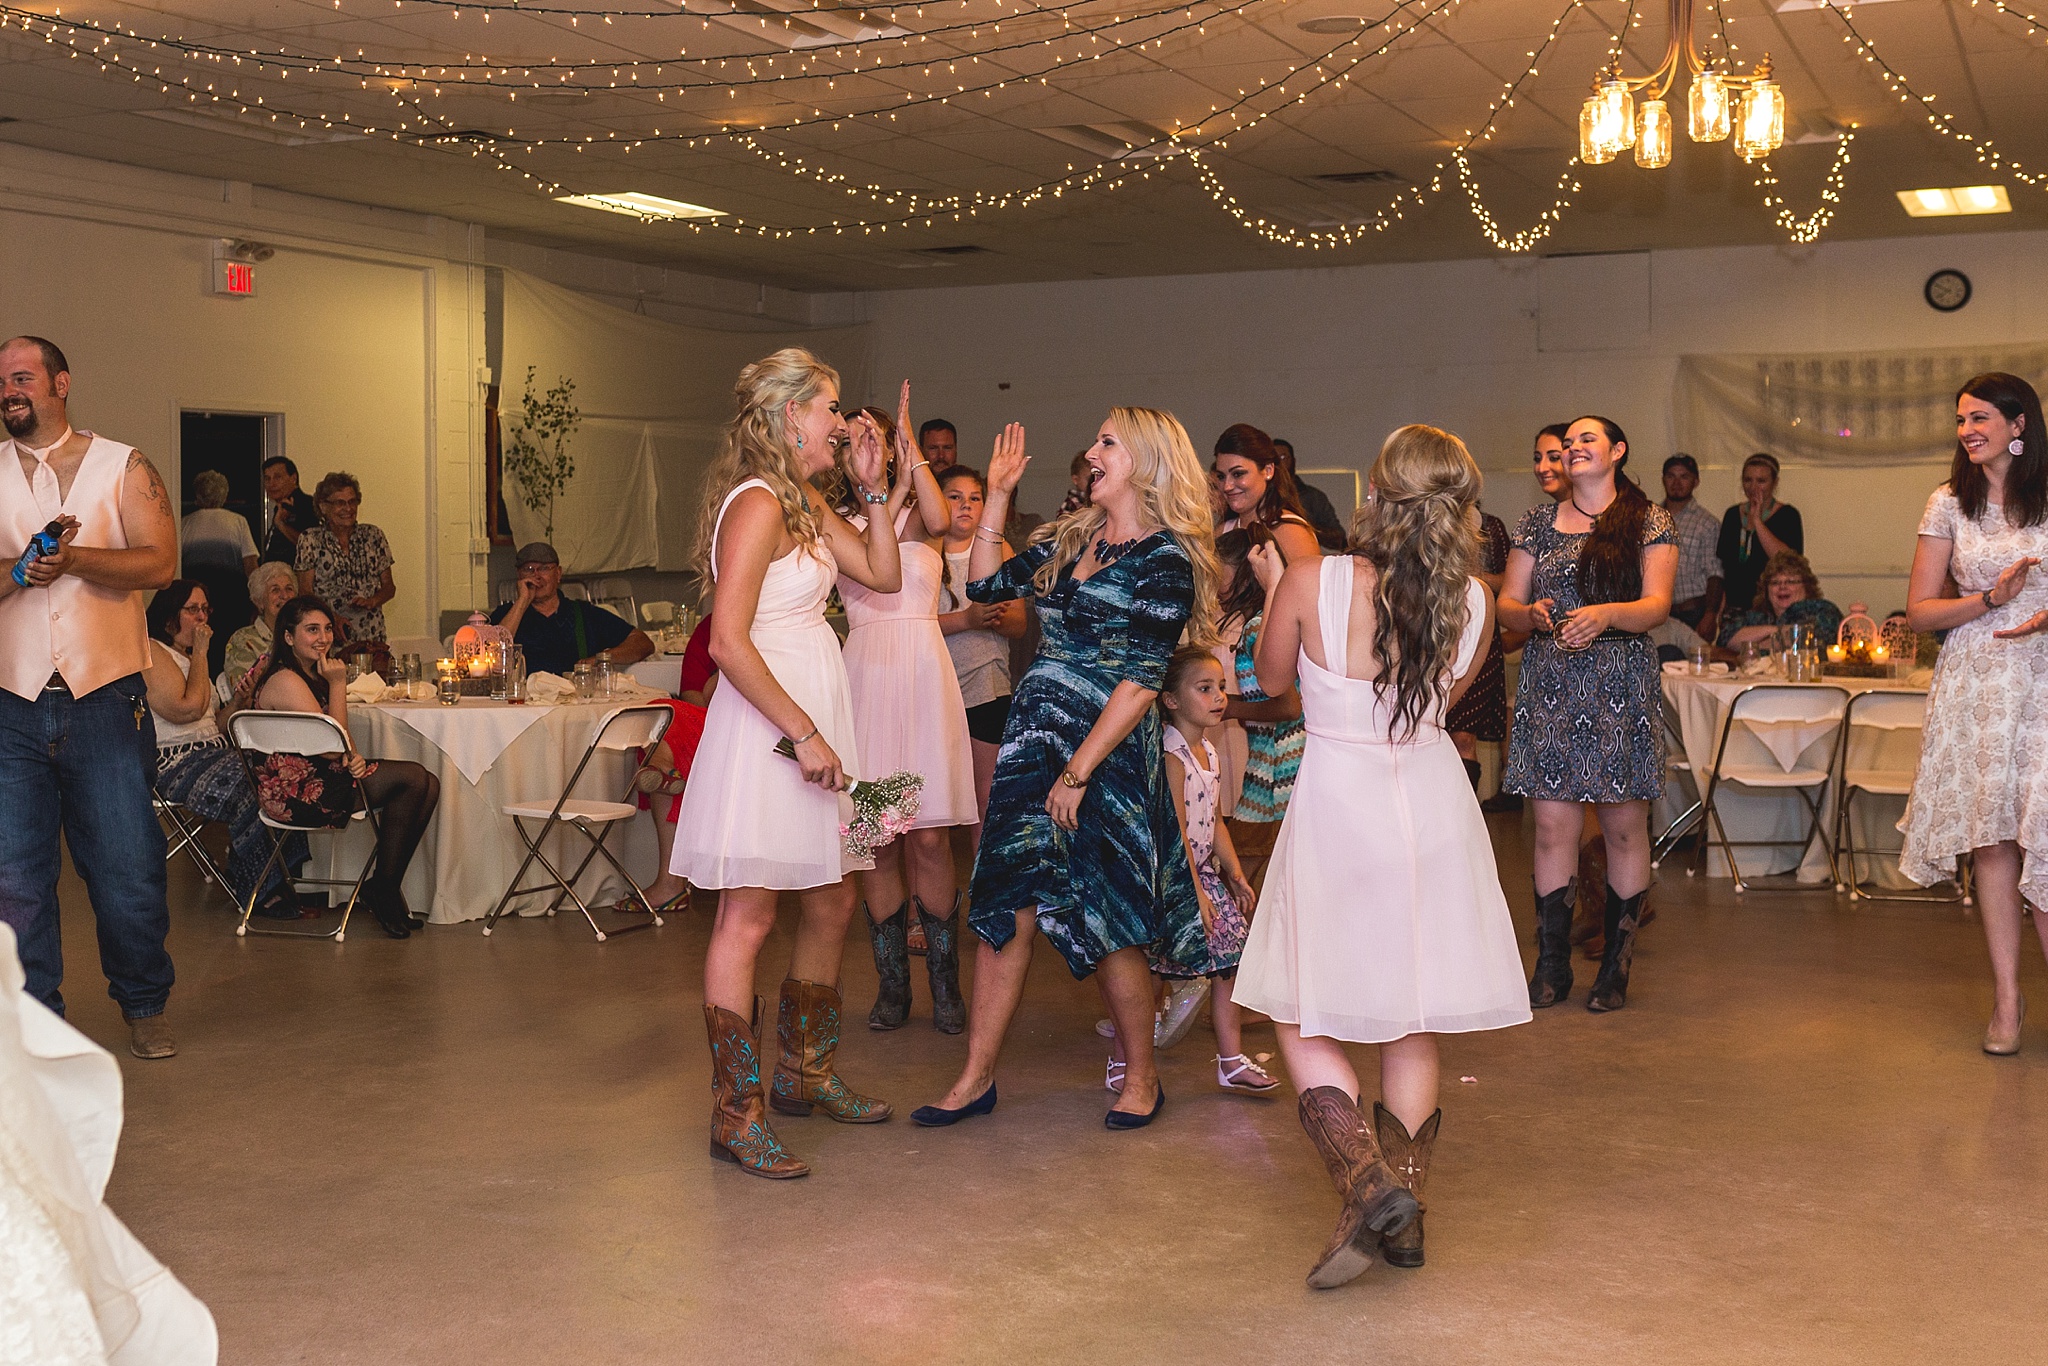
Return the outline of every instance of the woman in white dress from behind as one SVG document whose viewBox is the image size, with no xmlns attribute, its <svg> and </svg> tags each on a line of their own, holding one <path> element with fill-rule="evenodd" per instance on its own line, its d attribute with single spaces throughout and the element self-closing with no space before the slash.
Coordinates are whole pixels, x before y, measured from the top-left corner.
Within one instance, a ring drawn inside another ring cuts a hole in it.
<svg viewBox="0 0 2048 1366">
<path fill-rule="evenodd" d="M 909 494 L 907 479 L 885 494 L 878 445 L 851 463 L 857 491 L 880 511 L 862 535 L 828 506 L 808 481 L 834 464 L 834 445 L 845 437 L 836 373 L 806 351 L 790 347 L 744 368 L 735 387 L 738 408 L 707 478 L 697 554 L 718 587 L 710 650 L 720 674 L 679 814 L 670 871 L 720 895 L 705 963 L 705 1015 L 713 1062 L 712 1155 L 766 1178 L 800 1177 L 810 1170 L 783 1147 L 766 1120 L 757 1047 L 756 959 L 774 923 L 780 891 L 801 890 L 802 910 L 777 1015 L 779 1056 L 768 1104 L 780 1113 L 807 1114 L 820 1106 L 836 1121 L 867 1124 L 888 1118 L 891 1107 L 846 1089 L 833 1068 L 841 1031 L 838 975 L 855 898 L 840 832 L 844 787 L 860 774 L 847 675 L 837 637 L 825 620 L 825 605 L 839 572 L 877 592 L 895 592 L 902 578 L 893 518 Z M 795 762 L 774 752 L 783 738 L 793 743 Z"/>
<path fill-rule="evenodd" d="M 1260 689 L 1277 696 L 1299 683 L 1308 734 L 1303 759 L 1240 967 L 1235 999 L 1274 1020 L 1283 1061 L 1300 1095 L 1299 1116 L 1345 1202 L 1338 1227 L 1308 1279 L 1318 1289 L 1341 1284 L 1366 1271 L 1377 1248 L 1392 1265 L 1422 1265 L 1419 1201 L 1439 1126 L 1437 1033 L 1489 1030 L 1530 1020 L 1521 962 L 1482 815 L 1442 717 L 1474 678 L 1492 629 L 1492 595 L 1473 577 L 1479 472 L 1457 436 L 1413 424 L 1393 432 L 1379 455 L 1350 553 L 1296 563 L 1278 577 L 1261 565 L 1269 597 L 1256 661 Z M 1367 1119 L 1344 1041 L 1380 1044 L 1381 1101 Z"/>
</svg>

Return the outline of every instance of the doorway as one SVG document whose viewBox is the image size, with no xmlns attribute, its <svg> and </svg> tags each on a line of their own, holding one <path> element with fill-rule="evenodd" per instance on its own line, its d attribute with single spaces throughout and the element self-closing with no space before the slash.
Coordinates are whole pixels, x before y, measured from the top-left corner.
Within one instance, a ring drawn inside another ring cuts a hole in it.
<svg viewBox="0 0 2048 1366">
<path fill-rule="evenodd" d="M 181 519 L 197 511 L 196 481 L 203 472 L 217 472 L 228 483 L 224 510 L 248 523 L 250 538 L 260 549 L 267 520 L 261 477 L 262 463 L 273 454 L 283 454 L 282 414 L 182 410 L 180 416 L 178 475 Z M 228 637 L 255 618 L 248 595 L 246 574 L 239 565 L 220 564 L 218 555 L 194 557 L 187 547 L 181 549 L 180 575 L 202 583 L 212 608 L 212 636 L 208 664 L 215 675 L 222 669 Z"/>
</svg>

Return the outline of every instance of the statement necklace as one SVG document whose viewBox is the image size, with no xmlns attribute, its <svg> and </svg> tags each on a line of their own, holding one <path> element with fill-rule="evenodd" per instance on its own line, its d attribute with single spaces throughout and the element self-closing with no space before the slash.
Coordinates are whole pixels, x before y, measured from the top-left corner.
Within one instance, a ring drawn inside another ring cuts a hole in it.
<svg viewBox="0 0 2048 1366">
<path fill-rule="evenodd" d="M 1148 538 L 1149 533 L 1111 544 L 1106 538 L 1099 538 L 1095 544 L 1094 551 L 1099 564 L 1107 565 L 1116 561 L 1128 553 L 1143 540 Z"/>
</svg>

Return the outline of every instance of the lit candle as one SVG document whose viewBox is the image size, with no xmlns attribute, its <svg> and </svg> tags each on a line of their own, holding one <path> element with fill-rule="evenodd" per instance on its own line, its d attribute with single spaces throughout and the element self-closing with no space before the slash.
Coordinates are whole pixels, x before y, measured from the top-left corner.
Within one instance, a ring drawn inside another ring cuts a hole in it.
<svg viewBox="0 0 2048 1366">
<path fill-rule="evenodd" d="M 468 674 L 474 678 L 481 678 L 487 676 L 489 672 L 489 661 L 480 654 L 470 657 L 468 664 Z"/>
<path fill-rule="evenodd" d="M 1885 661 L 1888 657 L 1888 651 L 1886 647 L 1880 644 L 1873 649 L 1873 658 L 1878 661 Z"/>
<path fill-rule="evenodd" d="M 1831 662 L 1843 662 L 1846 653 L 1844 647 L 1839 644 L 1828 646 L 1828 657 Z"/>
</svg>

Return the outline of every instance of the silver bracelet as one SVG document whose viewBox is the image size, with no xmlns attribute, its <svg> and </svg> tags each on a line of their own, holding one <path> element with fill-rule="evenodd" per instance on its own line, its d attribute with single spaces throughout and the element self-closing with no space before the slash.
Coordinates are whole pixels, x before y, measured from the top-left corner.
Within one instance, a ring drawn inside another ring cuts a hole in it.
<svg viewBox="0 0 2048 1366">
<path fill-rule="evenodd" d="M 818 736 L 820 732 L 819 728 L 814 726 L 813 730 L 802 737 L 791 740 L 792 747 L 799 746 Z"/>
<path fill-rule="evenodd" d="M 976 530 L 976 537 L 992 543 L 1000 544 L 1005 543 L 1002 534 L 986 526 L 978 524 Z"/>
<path fill-rule="evenodd" d="M 860 492 L 863 501 L 870 505 L 877 505 L 886 504 L 889 496 L 886 492 L 878 494 L 861 487 Z"/>
</svg>

